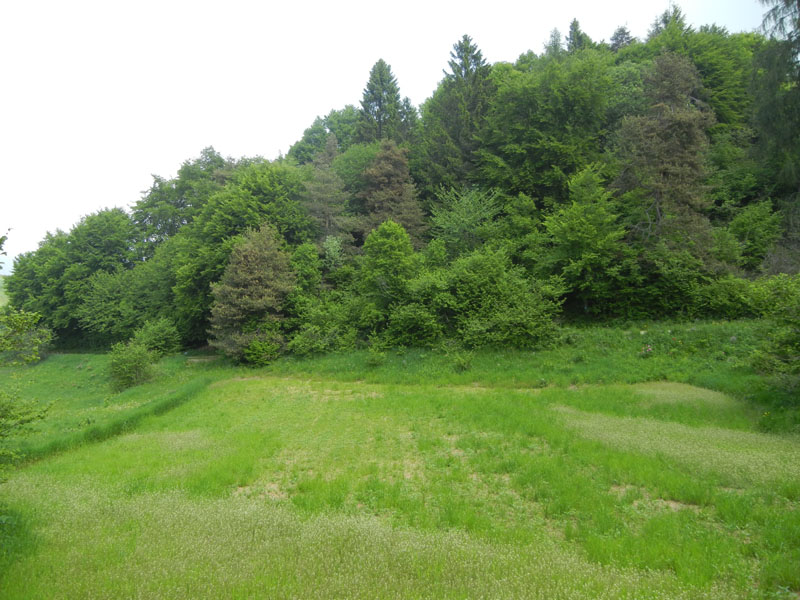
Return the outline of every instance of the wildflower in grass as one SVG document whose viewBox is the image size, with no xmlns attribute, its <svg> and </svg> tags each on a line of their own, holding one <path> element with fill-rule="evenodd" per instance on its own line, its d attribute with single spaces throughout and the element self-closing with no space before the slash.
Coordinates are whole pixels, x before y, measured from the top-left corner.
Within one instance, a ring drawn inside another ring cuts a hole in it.
<svg viewBox="0 0 800 600">
<path fill-rule="evenodd" d="M 642 349 L 638 355 L 642 358 L 648 358 L 652 356 L 653 350 L 652 346 L 648 344 L 646 344 Z"/>
</svg>

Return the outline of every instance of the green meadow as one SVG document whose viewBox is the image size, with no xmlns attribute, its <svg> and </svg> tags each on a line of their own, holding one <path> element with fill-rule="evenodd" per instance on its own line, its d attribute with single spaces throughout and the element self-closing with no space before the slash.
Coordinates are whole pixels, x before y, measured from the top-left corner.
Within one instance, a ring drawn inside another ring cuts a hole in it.
<svg viewBox="0 0 800 600">
<path fill-rule="evenodd" d="M 746 357 L 768 332 L 763 322 L 570 328 L 556 349 L 536 352 L 509 351 L 405 350 L 388 352 L 378 360 L 367 350 L 305 359 L 284 359 L 262 369 L 238 368 L 211 354 L 198 352 L 163 358 L 156 380 L 116 394 L 110 391 L 106 355 L 54 354 L 35 366 L 1 370 L 3 385 L 51 407 L 32 433 L 10 441 L 27 456 L 0 487 L 0 594 L 4 598 L 726 598 L 796 598 L 800 587 L 800 437 L 782 398 L 748 367 Z"/>
</svg>

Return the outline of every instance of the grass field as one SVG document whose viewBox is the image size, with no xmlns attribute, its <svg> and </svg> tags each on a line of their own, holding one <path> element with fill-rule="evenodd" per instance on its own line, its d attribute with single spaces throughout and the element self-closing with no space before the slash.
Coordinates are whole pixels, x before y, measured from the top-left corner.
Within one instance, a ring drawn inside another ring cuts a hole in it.
<svg viewBox="0 0 800 600">
<path fill-rule="evenodd" d="M 0 373 L 22 396 L 54 403 L 35 433 L 14 443 L 33 457 L 0 486 L 0 594 L 4 598 L 253 598 L 797 598 L 800 582 L 800 435 L 768 431 L 787 422 L 775 422 L 757 402 L 771 393 L 768 386 L 744 366 L 742 357 L 764 332 L 756 322 L 570 331 L 568 344 L 546 352 L 485 352 L 467 356 L 420 350 L 389 353 L 379 365 L 364 351 L 305 360 L 284 360 L 260 371 L 237 368 L 205 355 L 171 357 L 162 361 L 158 380 L 116 395 L 110 392 L 103 355 L 53 355 L 37 366 Z"/>
</svg>

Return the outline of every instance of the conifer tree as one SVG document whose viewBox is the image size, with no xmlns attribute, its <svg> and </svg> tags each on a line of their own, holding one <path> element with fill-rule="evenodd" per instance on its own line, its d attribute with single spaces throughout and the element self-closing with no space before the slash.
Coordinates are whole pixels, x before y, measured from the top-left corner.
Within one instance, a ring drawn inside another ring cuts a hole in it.
<svg viewBox="0 0 800 600">
<path fill-rule="evenodd" d="M 610 47 L 613 52 L 617 52 L 622 48 L 627 46 L 634 42 L 635 38 L 631 34 L 627 27 L 623 26 L 619 26 L 613 33 L 610 40 Z"/>
<path fill-rule="evenodd" d="M 475 169 L 475 152 L 477 148 L 477 133 L 482 125 L 495 89 L 490 77 L 491 66 L 487 64 L 481 52 L 469 36 L 465 35 L 453 46 L 448 63 L 450 70 L 444 73 L 445 77 L 431 98 L 424 104 L 421 122 L 420 141 L 412 150 L 412 169 L 417 180 L 421 185 L 421 192 L 427 201 L 433 201 L 440 187 L 462 187 L 470 183 Z"/>
<path fill-rule="evenodd" d="M 362 142 L 370 142 L 378 140 L 393 139 L 398 132 L 402 107 L 398 85 L 389 65 L 383 59 L 379 59 L 371 69 L 369 79 L 362 98 L 359 125 L 359 137 Z"/>
<path fill-rule="evenodd" d="M 329 236 L 338 236 L 346 227 L 347 219 L 344 215 L 348 200 L 348 196 L 344 189 L 344 184 L 341 178 L 332 168 L 332 163 L 338 154 L 337 147 L 337 139 L 335 135 L 329 133 L 324 149 L 315 156 L 313 163 L 313 170 L 311 178 L 305 185 L 306 189 L 303 195 L 303 202 L 311 217 L 315 221 L 318 237 L 321 241 Z"/>
<path fill-rule="evenodd" d="M 366 186 L 361 195 L 366 213 L 362 218 L 361 231 L 366 234 L 383 222 L 390 219 L 403 226 L 418 246 L 424 230 L 424 217 L 416 195 L 416 190 L 408 168 L 407 152 L 391 141 L 384 141 L 372 165 L 366 171 L 364 175 Z"/>
<path fill-rule="evenodd" d="M 212 284 L 213 302 L 210 323 L 210 343 L 235 359 L 256 363 L 266 362 L 279 354 L 283 342 L 278 325 L 283 317 L 282 309 L 286 296 L 294 289 L 295 279 L 290 262 L 290 256 L 280 248 L 279 236 L 273 227 L 265 224 L 258 230 L 249 230 L 233 251 L 229 262 L 219 282 Z"/>
</svg>

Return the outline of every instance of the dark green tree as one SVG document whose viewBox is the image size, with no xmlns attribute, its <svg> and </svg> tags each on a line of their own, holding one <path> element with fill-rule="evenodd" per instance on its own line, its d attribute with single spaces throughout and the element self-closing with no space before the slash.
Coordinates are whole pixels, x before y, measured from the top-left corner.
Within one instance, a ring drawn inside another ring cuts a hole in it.
<svg viewBox="0 0 800 600">
<path fill-rule="evenodd" d="M 702 253 L 704 248 L 710 248 L 710 228 L 704 212 L 708 207 L 708 198 L 704 193 L 705 163 L 703 154 L 708 144 L 707 129 L 713 122 L 713 115 L 698 99 L 700 83 L 696 70 L 689 60 L 682 56 L 666 53 L 657 58 L 646 81 L 646 92 L 651 105 L 646 115 L 624 118 L 619 132 L 619 153 L 625 165 L 617 184 L 625 191 L 633 192 L 629 198 L 636 199 L 627 207 L 628 216 L 639 239 L 654 241 L 667 237 L 677 246 L 692 247 L 694 252 Z"/>
<path fill-rule="evenodd" d="M 310 127 L 304 130 L 302 138 L 290 147 L 287 156 L 301 165 L 309 163 L 313 160 L 317 153 L 323 150 L 329 134 L 323 118 L 317 116 Z"/>
<path fill-rule="evenodd" d="M 366 297 L 382 310 L 386 310 L 391 304 L 402 302 L 406 297 L 409 281 L 416 273 L 418 267 L 410 237 L 401 224 L 387 219 L 369 234 L 364 244 L 364 258 L 359 277 L 359 288 Z"/>
<path fill-rule="evenodd" d="M 494 193 L 473 188 L 462 191 L 442 190 L 439 194 L 431 215 L 431 227 L 434 238 L 443 243 L 450 257 L 456 257 L 476 249 L 495 236 L 498 229 L 495 219 L 500 214 L 500 205 Z"/>
<path fill-rule="evenodd" d="M 176 270 L 175 299 L 175 320 L 186 344 L 201 343 L 205 340 L 211 302 L 210 284 L 220 278 L 226 266 L 235 237 L 266 222 L 274 227 L 290 244 L 298 244 L 312 238 L 314 224 L 300 202 L 304 188 L 302 172 L 296 167 L 280 162 L 257 161 L 237 169 L 230 184 L 212 197 L 190 227 L 186 229 L 180 247 L 179 265 Z"/>
<path fill-rule="evenodd" d="M 613 313 L 620 310 L 620 299 L 626 297 L 635 292 L 637 281 L 634 275 L 636 268 L 632 252 L 624 242 L 626 231 L 619 221 L 619 216 L 611 193 L 604 189 L 602 179 L 594 168 L 586 168 L 572 177 L 569 183 L 569 203 L 562 206 L 545 218 L 543 223 L 546 236 L 537 268 L 541 276 L 557 275 L 562 278 L 571 297 L 578 300 L 584 312 L 599 313 Z"/>
<path fill-rule="evenodd" d="M 365 213 L 361 217 L 360 232 L 365 235 L 389 218 L 402 225 L 417 245 L 421 245 L 421 239 L 425 231 L 424 215 L 417 199 L 415 187 L 410 175 L 406 150 L 399 147 L 392 141 L 383 141 L 373 163 L 364 172 L 365 186 L 361 194 Z"/>
<path fill-rule="evenodd" d="M 36 251 L 20 256 L 15 264 L 15 272 L 6 282 L 12 306 L 25 311 L 41 313 L 44 324 L 53 329 L 61 344 L 77 344 L 82 336 L 78 314 L 87 292 L 91 275 L 100 272 L 112 273 L 118 270 L 132 268 L 136 262 L 136 251 L 137 231 L 129 216 L 120 208 L 102 210 L 85 217 L 67 234 L 60 232 L 47 236 Z"/>
<path fill-rule="evenodd" d="M 637 40 L 633 37 L 627 27 L 623 26 L 619 26 L 613 33 L 610 40 L 610 47 L 613 52 L 617 52 L 621 49 L 631 44 Z"/>
<path fill-rule="evenodd" d="M 313 168 L 310 179 L 305 182 L 305 192 L 303 196 L 303 203 L 316 226 L 317 239 L 321 241 L 330 236 L 338 236 L 344 231 L 348 230 L 351 220 L 345 214 L 348 204 L 348 195 L 345 191 L 343 181 L 332 167 L 333 162 L 338 154 L 336 137 L 329 133 L 325 148 L 319 152 L 313 162 Z"/>
<path fill-rule="evenodd" d="M 383 59 L 379 59 L 371 69 L 368 82 L 363 92 L 360 115 L 358 139 L 363 142 L 381 141 L 387 139 L 395 139 L 400 127 L 402 106 L 398 84 L 396 79 L 392 73 L 391 68 Z"/>
<path fill-rule="evenodd" d="M 567 181 L 572 174 L 589 164 L 601 160 L 605 141 L 609 101 L 614 96 L 613 81 L 610 76 L 613 56 L 610 52 L 587 50 L 567 55 L 559 59 L 540 58 L 523 71 L 512 69 L 497 70 L 498 90 L 486 117 L 486 125 L 480 132 L 479 169 L 482 186 L 501 190 L 513 198 L 522 193 L 539 201 L 563 201 L 567 195 Z"/>
<path fill-rule="evenodd" d="M 476 164 L 477 135 L 482 126 L 496 87 L 491 78 L 491 66 L 487 64 L 480 51 L 469 36 L 465 36 L 453 46 L 448 64 L 450 68 L 430 99 L 422 107 L 419 143 L 412 147 L 411 162 L 412 172 L 420 187 L 421 194 L 426 202 L 434 201 L 440 185 L 446 188 L 466 186 L 474 179 Z"/>
<path fill-rule="evenodd" d="M 654 20 L 648 33 L 648 41 L 653 39 L 660 35 L 671 27 L 680 34 L 691 30 L 691 27 L 687 25 L 685 16 L 679 6 L 675 4 L 670 4 L 672 5 Z"/>
<path fill-rule="evenodd" d="M 579 23 L 577 19 L 573 19 L 570 24 L 569 32 L 566 40 L 567 46 L 567 51 L 571 53 L 584 49 L 592 47 L 593 43 L 590 37 L 581 30 Z"/>
<path fill-rule="evenodd" d="M 179 229 L 193 220 L 213 193 L 220 190 L 228 179 L 233 168 L 232 161 L 224 159 L 212 146 L 202 150 L 199 158 L 189 161 L 185 161 L 178 171 L 177 176 L 169 180 L 155 175 L 151 189 L 132 207 L 132 220 L 141 232 L 140 236 L 139 251 L 143 257 L 151 257 L 158 245 L 176 233 Z"/>
</svg>

